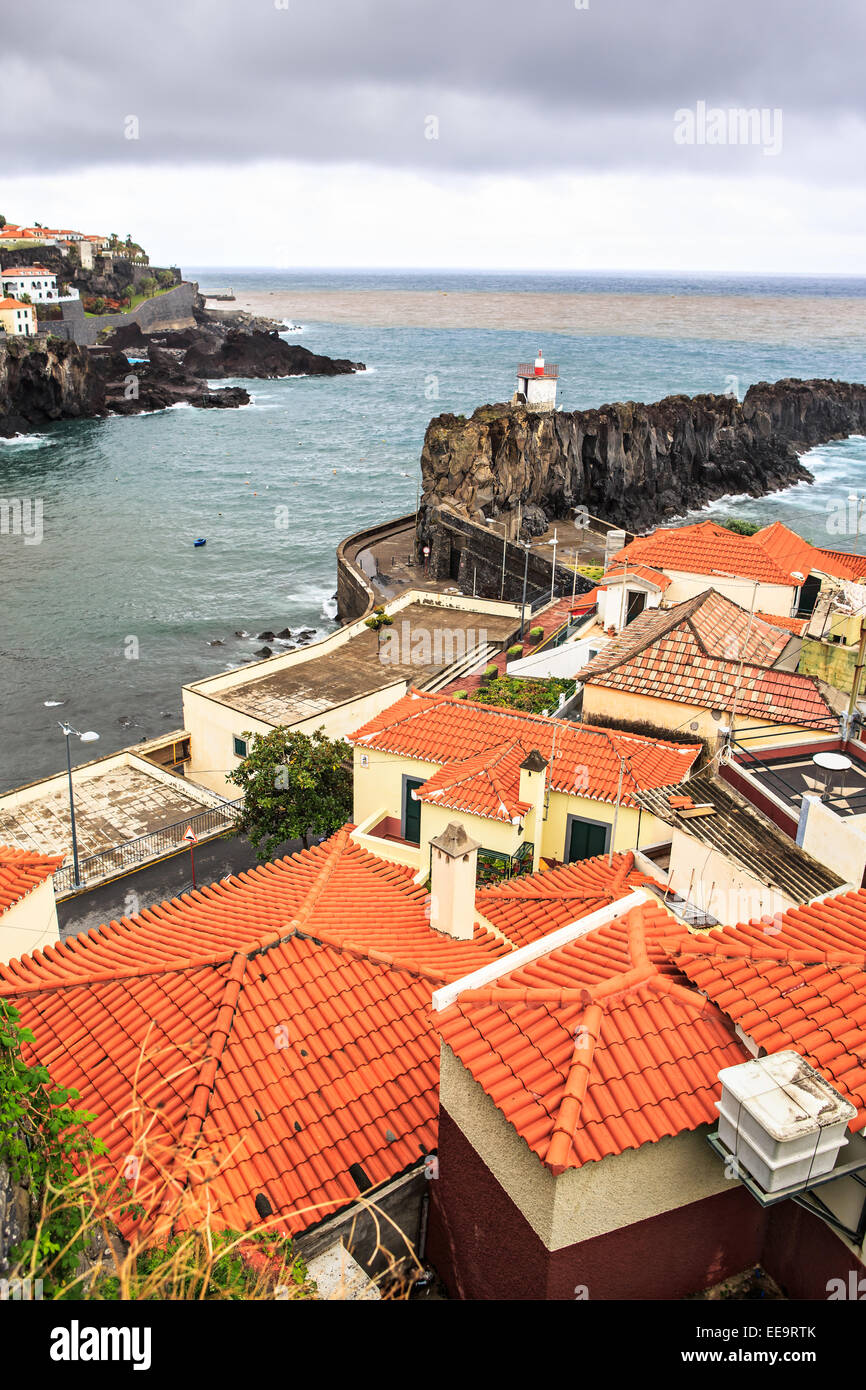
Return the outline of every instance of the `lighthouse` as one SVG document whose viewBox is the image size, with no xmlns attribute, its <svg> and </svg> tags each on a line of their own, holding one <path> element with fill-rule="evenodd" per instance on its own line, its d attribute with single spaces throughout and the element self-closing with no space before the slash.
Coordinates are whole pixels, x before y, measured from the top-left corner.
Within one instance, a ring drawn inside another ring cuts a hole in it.
<svg viewBox="0 0 866 1390">
<path fill-rule="evenodd" d="M 545 361 L 542 349 L 540 347 L 535 362 L 519 364 L 517 370 L 517 389 L 512 401 L 513 405 L 525 405 L 526 409 L 536 412 L 551 411 L 555 409 L 558 374 L 558 366 Z"/>
</svg>

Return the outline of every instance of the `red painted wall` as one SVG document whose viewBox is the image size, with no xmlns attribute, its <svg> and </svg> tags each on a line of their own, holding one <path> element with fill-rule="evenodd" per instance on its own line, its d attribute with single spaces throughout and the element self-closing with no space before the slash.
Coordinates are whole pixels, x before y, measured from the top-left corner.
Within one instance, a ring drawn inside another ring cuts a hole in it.
<svg viewBox="0 0 866 1390">
<path fill-rule="evenodd" d="M 445 1110 L 439 1110 L 439 1179 L 432 1181 L 427 1255 L 454 1298 L 473 1300 L 574 1300 L 576 1286 L 585 1286 L 590 1300 L 669 1300 L 702 1290 L 753 1265 L 761 1264 L 794 1299 L 826 1299 L 827 1279 L 846 1276 L 850 1268 L 866 1273 L 824 1223 L 790 1202 L 764 1211 L 738 1183 L 723 1193 L 555 1252 L 550 1253 Z"/>
</svg>

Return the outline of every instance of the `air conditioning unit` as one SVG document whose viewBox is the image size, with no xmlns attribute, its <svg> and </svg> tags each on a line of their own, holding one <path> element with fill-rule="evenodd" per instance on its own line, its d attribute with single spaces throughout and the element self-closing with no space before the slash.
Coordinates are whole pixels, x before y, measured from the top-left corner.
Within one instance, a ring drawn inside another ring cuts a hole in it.
<svg viewBox="0 0 866 1390">
<path fill-rule="evenodd" d="M 719 1071 L 723 1094 L 716 1104 L 720 1114 L 718 1139 L 767 1194 L 798 1187 L 806 1189 L 811 1181 L 833 1170 L 840 1150 L 847 1142 L 846 1131 L 857 1110 L 796 1052 L 784 1051 Z"/>
</svg>

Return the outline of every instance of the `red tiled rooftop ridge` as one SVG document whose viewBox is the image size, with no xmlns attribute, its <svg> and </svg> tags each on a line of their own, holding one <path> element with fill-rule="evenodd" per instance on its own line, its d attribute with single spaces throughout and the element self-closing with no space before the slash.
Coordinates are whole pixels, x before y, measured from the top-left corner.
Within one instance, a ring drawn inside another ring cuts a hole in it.
<svg viewBox="0 0 866 1390">
<path fill-rule="evenodd" d="M 429 694 L 414 689 L 350 736 L 350 741 L 362 747 L 438 764 L 445 775 L 439 785 L 446 785 L 451 774 L 468 760 L 490 753 L 496 763 L 506 742 L 522 745 L 524 755 L 536 748 L 548 763 L 548 785 L 552 790 L 609 802 L 616 801 L 621 764 L 624 768 L 621 803 L 635 806 L 633 792 L 683 780 L 700 753 L 700 745 L 680 743 L 486 705 L 439 694 Z M 510 790 L 511 800 L 518 800 L 519 777 Z"/>
<path fill-rule="evenodd" d="M 669 946 L 678 966 L 696 987 L 730 1017 L 760 1047 L 771 1053 L 791 1048 L 803 1056 L 858 1110 L 849 1127 L 855 1132 L 866 1126 L 866 890 L 833 895 L 773 917 L 716 929 L 698 936 L 679 935 Z"/>
<path fill-rule="evenodd" d="M 866 557 L 814 546 L 782 523 L 775 522 L 749 536 L 738 534 L 710 520 L 679 527 L 660 528 L 646 536 L 637 538 L 613 557 L 613 562 L 639 563 L 675 572 L 730 576 L 767 583 L 799 587 L 811 571 L 843 578 L 860 578 L 866 574 Z"/>
<path fill-rule="evenodd" d="M 45 881 L 60 867 L 63 861 L 63 855 L 44 855 L 17 847 L 0 845 L 0 914 L 6 911 Z"/>
<path fill-rule="evenodd" d="M 736 1038 L 731 1023 L 673 968 L 660 940 L 674 925 L 662 906 L 648 903 L 518 968 L 504 971 L 491 984 L 463 990 L 439 1015 L 441 1037 L 528 1145 L 555 1174 L 716 1120 L 719 1068 L 746 1060 L 748 1054 Z"/>
</svg>

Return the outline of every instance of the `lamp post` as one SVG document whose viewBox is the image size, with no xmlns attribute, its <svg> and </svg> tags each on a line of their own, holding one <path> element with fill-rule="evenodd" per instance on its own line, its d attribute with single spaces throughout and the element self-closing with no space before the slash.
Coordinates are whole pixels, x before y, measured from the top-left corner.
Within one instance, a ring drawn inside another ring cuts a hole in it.
<svg viewBox="0 0 866 1390">
<path fill-rule="evenodd" d="M 74 888 L 81 888 L 80 878 L 76 828 L 75 819 L 72 774 L 70 737 L 74 735 L 83 743 L 98 741 L 100 735 L 92 731 L 81 732 L 64 722 L 58 721 L 59 726 L 64 734 L 66 741 L 67 764 L 69 795 L 73 858 Z"/>
</svg>

